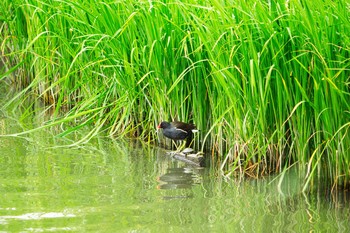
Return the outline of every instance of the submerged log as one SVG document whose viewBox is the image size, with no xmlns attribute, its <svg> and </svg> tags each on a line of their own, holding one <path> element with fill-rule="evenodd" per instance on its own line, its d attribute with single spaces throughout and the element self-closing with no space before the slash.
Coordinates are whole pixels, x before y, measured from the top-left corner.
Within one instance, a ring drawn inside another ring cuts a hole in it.
<svg viewBox="0 0 350 233">
<path fill-rule="evenodd" d="M 171 155 L 173 158 L 186 163 L 192 165 L 200 167 L 204 167 L 205 163 L 204 154 L 203 152 L 197 152 L 197 153 L 193 150 L 189 148 L 184 149 L 186 150 L 180 151 L 175 151 L 167 152 L 167 154 Z"/>
</svg>

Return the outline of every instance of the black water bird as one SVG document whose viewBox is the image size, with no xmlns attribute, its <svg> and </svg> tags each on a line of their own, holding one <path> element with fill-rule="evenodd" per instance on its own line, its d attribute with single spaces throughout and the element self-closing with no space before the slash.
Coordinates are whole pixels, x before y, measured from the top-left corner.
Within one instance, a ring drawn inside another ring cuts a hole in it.
<svg viewBox="0 0 350 233">
<path fill-rule="evenodd" d="M 186 146 L 189 146 L 193 138 L 193 134 L 194 132 L 198 132 L 195 125 L 190 123 L 178 122 L 180 121 L 169 122 L 163 121 L 156 127 L 163 130 L 163 135 L 168 138 L 174 140 L 185 140 L 186 138 Z"/>
</svg>

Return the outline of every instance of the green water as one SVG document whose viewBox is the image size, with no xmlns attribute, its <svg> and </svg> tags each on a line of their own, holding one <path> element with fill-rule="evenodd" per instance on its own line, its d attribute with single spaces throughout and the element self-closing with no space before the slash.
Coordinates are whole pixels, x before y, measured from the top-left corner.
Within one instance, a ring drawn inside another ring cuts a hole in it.
<svg viewBox="0 0 350 233">
<path fill-rule="evenodd" d="M 194 167 L 173 159 L 165 154 L 163 149 L 142 145 L 133 141 L 121 141 L 104 138 L 96 138 L 83 146 L 66 147 L 83 136 L 84 132 L 68 136 L 69 140 L 55 137 L 51 131 L 42 130 L 22 137 L 0 137 L 0 232 L 350 232 L 350 212 L 349 203 L 344 195 L 333 196 L 323 190 L 313 194 L 304 195 L 300 192 L 302 180 L 295 170 L 285 174 L 285 180 L 279 186 L 278 179 L 274 181 L 270 178 L 259 180 L 248 179 L 240 182 L 236 180 L 226 180 L 212 170 Z M 0 135 L 21 131 L 23 126 L 16 119 L 0 113 Z"/>
</svg>

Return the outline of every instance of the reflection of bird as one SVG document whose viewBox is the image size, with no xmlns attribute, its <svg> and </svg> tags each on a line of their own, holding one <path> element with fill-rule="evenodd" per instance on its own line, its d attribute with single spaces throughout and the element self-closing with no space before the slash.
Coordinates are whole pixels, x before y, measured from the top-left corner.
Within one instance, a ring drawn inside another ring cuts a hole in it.
<svg viewBox="0 0 350 233">
<path fill-rule="evenodd" d="M 187 139 L 186 144 L 186 146 L 189 146 L 192 140 L 193 136 L 193 132 L 198 132 L 195 125 L 190 123 L 178 122 L 180 121 L 168 122 L 164 121 L 159 124 L 157 128 L 162 128 L 164 136 L 173 140 L 183 140 Z"/>
<path fill-rule="evenodd" d="M 194 181 L 195 175 L 192 170 L 190 170 L 187 168 L 168 168 L 166 173 L 158 177 L 157 180 L 160 184 L 156 187 L 159 189 L 188 189 L 192 187 L 193 184 L 194 186 Z"/>
</svg>

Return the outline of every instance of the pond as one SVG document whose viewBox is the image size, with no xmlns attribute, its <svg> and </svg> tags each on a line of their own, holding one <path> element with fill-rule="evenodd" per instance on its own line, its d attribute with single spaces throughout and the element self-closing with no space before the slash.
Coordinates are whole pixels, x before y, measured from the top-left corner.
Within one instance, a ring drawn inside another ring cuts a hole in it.
<svg viewBox="0 0 350 233">
<path fill-rule="evenodd" d="M 279 177 L 267 177 L 261 180 L 247 179 L 239 181 L 235 180 L 226 180 L 213 169 L 196 167 L 177 160 L 166 154 L 166 150 L 130 140 L 115 140 L 108 138 L 98 137 L 83 145 L 77 146 L 66 146 L 77 141 L 84 131 L 78 132 L 66 138 L 58 138 L 48 130 L 42 130 L 20 137 L 0 137 L 0 232 L 7 232 L 350 232 L 350 210 L 346 195 L 332 196 L 329 192 L 321 191 L 307 195 L 300 192 L 302 180 L 295 169 L 285 174 L 285 178 L 281 184 Z M 0 112 L 0 135 L 23 131 L 18 120 Z"/>
</svg>

